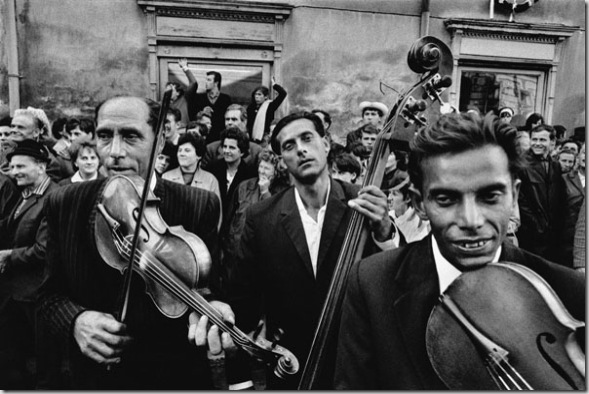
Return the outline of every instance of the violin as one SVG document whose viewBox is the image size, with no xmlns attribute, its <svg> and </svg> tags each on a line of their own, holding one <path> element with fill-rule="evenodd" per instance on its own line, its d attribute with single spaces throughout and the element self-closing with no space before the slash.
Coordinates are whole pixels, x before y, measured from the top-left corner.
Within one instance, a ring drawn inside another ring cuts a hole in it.
<svg viewBox="0 0 589 394">
<path fill-rule="evenodd" d="M 417 131 L 424 127 L 445 108 L 450 106 L 443 101 L 442 95 L 452 82 L 450 76 L 453 65 L 451 50 L 440 40 L 431 36 L 425 36 L 413 43 L 408 54 L 407 62 L 412 71 L 422 75 L 414 85 L 401 94 L 387 118 L 385 125 L 378 135 L 370 157 L 362 187 L 372 185 L 381 186 L 388 157 L 391 149 L 409 150 L 409 143 Z M 323 368 L 328 363 L 327 358 L 334 350 L 347 279 L 352 265 L 361 259 L 363 250 L 369 234 L 364 223 L 364 216 L 354 210 L 350 221 L 320 316 L 311 347 L 299 384 L 299 390 L 323 389 L 318 386 Z"/>
<path fill-rule="evenodd" d="M 585 390 L 585 355 L 577 337 L 586 324 L 571 317 L 554 291 L 543 278 L 528 268 L 515 263 L 501 262 L 488 264 L 482 268 L 462 273 L 440 297 L 440 301 L 432 311 L 427 325 L 426 340 L 427 353 L 436 373 L 450 390 Z"/>
<path fill-rule="evenodd" d="M 255 342 L 242 331 L 232 324 L 224 321 L 223 317 L 197 290 L 198 286 L 205 284 L 211 265 L 211 256 L 205 244 L 198 236 L 185 230 L 180 226 L 169 226 L 164 222 L 158 209 L 159 199 L 150 192 L 139 237 L 140 241 L 138 251 L 133 263 L 133 270 L 144 280 L 147 293 L 161 313 L 170 318 L 179 318 L 190 308 L 207 317 L 223 331 L 229 333 L 235 344 L 253 356 L 268 363 L 276 364 L 275 373 L 279 378 L 296 373 L 298 369 L 298 361 L 291 352 L 260 337 Z M 124 274 L 127 267 L 127 260 L 130 254 L 132 233 L 135 228 L 140 195 L 144 185 L 144 180 L 137 176 L 130 177 L 118 175 L 108 179 L 97 207 L 99 212 L 95 223 L 96 245 L 101 256 L 108 265 Z"/>
<path fill-rule="evenodd" d="M 167 226 L 159 211 L 159 199 L 147 188 L 154 173 L 156 153 L 163 142 L 163 123 L 171 97 L 171 90 L 166 90 L 156 126 L 156 136 L 150 157 L 148 174 L 145 180 L 138 176 L 127 176 L 117 175 L 108 179 L 98 200 L 94 234 L 98 251 L 105 263 L 124 274 L 124 282 L 121 292 L 121 306 L 116 316 L 118 320 L 124 321 L 129 305 L 132 273 L 137 273 L 145 283 L 145 290 L 160 312 L 170 318 L 178 318 L 191 309 L 208 318 L 224 332 L 228 333 L 236 344 L 254 357 L 276 367 L 273 372 L 280 378 L 295 374 L 299 368 L 298 360 L 290 351 L 258 336 L 255 341 L 232 324 L 225 321 L 222 316 L 198 291 L 198 287 L 205 285 L 211 266 L 211 256 L 205 244 L 198 236 L 185 230 L 180 226 Z"/>
</svg>

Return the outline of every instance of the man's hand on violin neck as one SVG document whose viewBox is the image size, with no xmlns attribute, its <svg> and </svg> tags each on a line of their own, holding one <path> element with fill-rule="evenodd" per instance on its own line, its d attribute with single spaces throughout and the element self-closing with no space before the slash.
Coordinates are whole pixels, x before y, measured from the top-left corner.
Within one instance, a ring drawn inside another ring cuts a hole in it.
<svg viewBox="0 0 589 394">
<path fill-rule="evenodd" d="M 112 315 L 95 311 L 84 311 L 76 319 L 74 325 L 74 337 L 82 353 L 93 360 L 101 364 L 115 364 L 119 362 L 122 351 L 128 345 L 132 338 L 126 334 L 126 326 L 122 323 L 116 320 Z"/>
<path fill-rule="evenodd" d="M 193 311 L 189 316 L 189 323 L 188 338 L 189 342 L 194 344 L 199 347 L 207 346 L 209 353 L 213 356 L 221 354 L 224 350 L 231 351 L 235 350 L 236 348 L 230 335 L 224 332 L 222 333 L 217 325 L 209 325 L 209 318 L 206 316 L 201 316 Z M 233 311 L 229 305 L 219 301 L 211 301 L 210 303 L 223 317 L 223 321 L 233 324 L 235 323 L 235 317 Z"/>
</svg>

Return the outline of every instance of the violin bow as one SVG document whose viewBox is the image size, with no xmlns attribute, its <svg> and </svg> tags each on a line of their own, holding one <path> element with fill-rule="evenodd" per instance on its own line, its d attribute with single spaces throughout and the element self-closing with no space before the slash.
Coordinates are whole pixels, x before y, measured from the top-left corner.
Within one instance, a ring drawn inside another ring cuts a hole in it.
<svg viewBox="0 0 589 394">
<path fill-rule="evenodd" d="M 164 141 L 163 125 L 170 106 L 172 91 L 171 86 L 167 86 L 164 93 L 156 126 L 154 129 L 155 136 L 150 155 L 148 170 L 144 185 L 136 221 L 128 263 L 125 273 L 123 286 L 121 290 L 120 300 L 121 300 L 120 306 L 115 317 L 121 322 L 124 322 L 126 317 L 128 308 L 133 265 L 137 251 L 139 236 L 142 225 L 146 203 L 149 195 L 151 181 L 155 170 L 155 159 Z"/>
</svg>

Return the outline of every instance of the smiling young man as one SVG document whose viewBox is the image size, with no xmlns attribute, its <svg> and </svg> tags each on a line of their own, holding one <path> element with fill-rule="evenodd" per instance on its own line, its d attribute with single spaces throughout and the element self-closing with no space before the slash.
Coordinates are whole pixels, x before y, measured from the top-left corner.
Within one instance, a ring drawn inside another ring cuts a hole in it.
<svg viewBox="0 0 589 394">
<path fill-rule="evenodd" d="M 519 198 L 521 225 L 518 230 L 517 235 L 520 247 L 528 251 L 552 261 L 560 262 L 560 234 L 563 228 L 566 202 L 565 187 L 560 164 L 551 158 L 550 152 L 551 142 L 555 140 L 555 129 L 549 125 L 541 124 L 533 128 L 530 133 L 531 146 L 526 157 L 529 164 L 521 173 L 521 188 Z"/>
<path fill-rule="evenodd" d="M 446 388 L 434 371 L 427 356 L 425 337 L 428 318 L 439 296 L 462 271 L 475 269 L 492 262 L 507 261 L 524 265 L 538 273 L 553 287 L 574 317 L 584 320 L 584 279 L 582 275 L 519 249 L 505 241 L 510 216 L 517 200 L 520 184 L 517 175 L 523 163 L 516 150 L 516 129 L 492 115 L 481 120 L 477 114 L 450 114 L 441 116 L 438 121 L 419 133 L 411 143 L 410 176 L 413 184 L 414 206 L 422 218 L 430 220 L 432 234 L 421 241 L 369 257 L 353 268 L 349 281 L 341 319 L 335 381 L 336 389 L 372 390 L 376 389 L 399 390 L 421 389 L 438 390 Z"/>
</svg>

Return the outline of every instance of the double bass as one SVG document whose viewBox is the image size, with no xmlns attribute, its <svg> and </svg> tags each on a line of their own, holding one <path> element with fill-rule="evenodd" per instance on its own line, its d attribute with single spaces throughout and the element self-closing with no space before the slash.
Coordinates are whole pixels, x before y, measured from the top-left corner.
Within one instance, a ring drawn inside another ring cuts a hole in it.
<svg viewBox="0 0 589 394">
<path fill-rule="evenodd" d="M 372 151 L 362 187 L 372 185 L 381 186 L 386 163 L 391 149 L 408 150 L 409 144 L 415 133 L 430 122 L 443 110 L 449 110 L 449 106 L 444 100 L 444 92 L 452 83 L 450 76 L 453 66 L 452 54 L 447 45 L 435 37 L 425 36 L 413 43 L 407 57 L 407 62 L 411 70 L 420 75 L 418 81 L 400 96 L 391 111 L 383 128 L 378 135 Z M 332 361 L 327 358 L 333 355 L 346 282 L 352 265 L 360 259 L 369 234 L 364 223 L 364 216 L 354 211 L 351 218 L 337 262 L 314 336 L 310 352 L 297 388 L 303 390 L 320 389 L 321 377 L 325 366 Z"/>
</svg>

